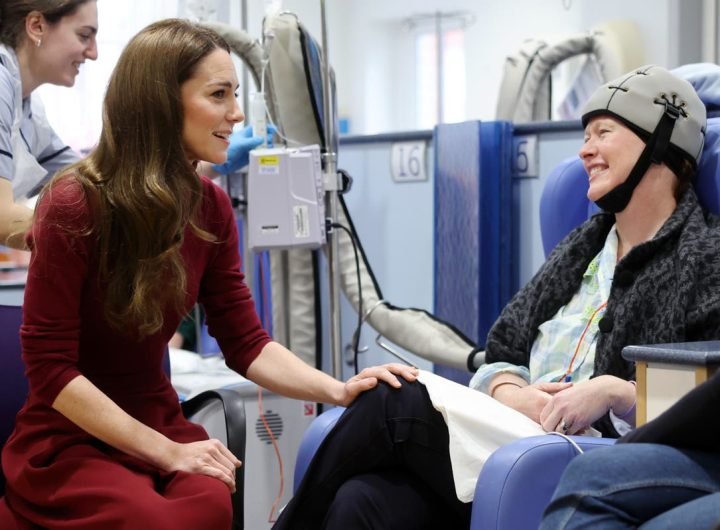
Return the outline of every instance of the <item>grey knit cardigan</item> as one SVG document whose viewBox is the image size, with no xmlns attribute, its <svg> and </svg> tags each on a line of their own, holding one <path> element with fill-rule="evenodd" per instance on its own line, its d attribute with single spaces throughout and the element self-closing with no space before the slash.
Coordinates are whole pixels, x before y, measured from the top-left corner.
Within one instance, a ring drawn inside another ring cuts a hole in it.
<svg viewBox="0 0 720 530">
<path fill-rule="evenodd" d="M 608 374 L 628 380 L 634 379 L 634 365 L 621 357 L 623 346 L 631 345 L 720 339 L 720 231 L 718 219 L 703 211 L 693 190 L 689 188 L 683 195 L 675 210 L 653 239 L 632 249 L 616 266 L 606 311 L 599 325 L 593 376 Z M 528 367 L 531 347 L 537 335 L 539 325 L 548 320 L 576 294 L 589 263 L 603 247 L 608 233 L 615 221 L 614 214 L 599 213 L 571 232 L 554 250 L 535 276 L 510 300 L 489 332 L 486 345 L 486 363 L 505 361 Z M 618 436 L 607 414 L 594 425 L 606 436 Z"/>
</svg>

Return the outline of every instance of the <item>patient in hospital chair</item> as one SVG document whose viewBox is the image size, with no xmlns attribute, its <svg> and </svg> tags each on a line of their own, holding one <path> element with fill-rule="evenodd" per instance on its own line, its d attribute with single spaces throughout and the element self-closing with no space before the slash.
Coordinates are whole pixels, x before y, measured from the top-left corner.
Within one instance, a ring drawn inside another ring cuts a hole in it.
<svg viewBox="0 0 720 530">
<path fill-rule="evenodd" d="M 691 85 L 660 67 L 646 65 L 600 87 L 589 99 L 583 112 L 584 140 L 579 152 L 589 178 L 588 197 L 603 210 L 572 232 L 560 243 L 534 277 L 509 302 L 490 331 L 486 345 L 486 364 L 476 372 L 469 389 L 423 372 L 417 382 L 403 382 L 400 390 L 383 385 L 360 396 L 338 421 L 319 448 L 296 494 L 279 517 L 274 529 L 381 529 L 468 528 L 476 477 L 489 454 L 498 447 L 520 437 L 553 431 L 568 435 L 596 431 L 603 436 L 618 437 L 634 428 L 635 391 L 634 366 L 620 356 L 625 345 L 705 340 L 720 337 L 720 264 L 715 256 L 720 245 L 716 224 L 698 203 L 692 184 L 704 141 L 706 110 Z"/>
</svg>

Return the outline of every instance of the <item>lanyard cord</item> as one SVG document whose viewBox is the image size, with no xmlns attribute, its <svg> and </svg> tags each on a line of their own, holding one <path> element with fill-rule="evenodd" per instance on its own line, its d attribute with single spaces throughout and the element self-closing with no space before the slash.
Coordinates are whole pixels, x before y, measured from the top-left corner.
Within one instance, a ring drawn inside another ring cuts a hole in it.
<svg viewBox="0 0 720 530">
<path fill-rule="evenodd" d="M 561 377 L 560 381 L 569 381 L 570 375 L 572 372 L 573 365 L 577 356 L 579 350 L 585 336 L 589 328 L 597 314 L 607 306 L 607 301 L 605 301 L 593 312 L 588 321 L 579 339 L 574 352 L 567 370 L 563 376 Z"/>
</svg>

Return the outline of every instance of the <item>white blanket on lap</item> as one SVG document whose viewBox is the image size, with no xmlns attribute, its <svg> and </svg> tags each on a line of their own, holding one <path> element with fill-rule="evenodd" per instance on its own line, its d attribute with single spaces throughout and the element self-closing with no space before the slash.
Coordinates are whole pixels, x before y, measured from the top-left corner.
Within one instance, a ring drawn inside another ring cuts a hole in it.
<svg viewBox="0 0 720 530">
<path fill-rule="evenodd" d="M 480 392 L 421 369 L 419 379 L 426 387 L 435 408 L 442 413 L 448 426 L 451 462 L 457 497 L 464 502 L 472 502 L 479 472 L 490 454 L 503 445 L 524 437 L 546 434 L 541 426 L 519 412 Z"/>
</svg>

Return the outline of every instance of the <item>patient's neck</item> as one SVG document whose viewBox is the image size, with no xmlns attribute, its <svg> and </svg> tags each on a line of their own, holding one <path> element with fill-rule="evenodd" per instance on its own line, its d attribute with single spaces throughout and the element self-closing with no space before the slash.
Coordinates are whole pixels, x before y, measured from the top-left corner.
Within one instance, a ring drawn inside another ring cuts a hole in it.
<svg viewBox="0 0 720 530">
<path fill-rule="evenodd" d="M 618 261 L 623 257 L 634 247 L 652 239 L 675 210 L 677 203 L 674 193 L 674 180 L 668 185 L 668 180 L 656 178 L 648 172 L 636 189 L 627 207 L 616 215 L 616 225 L 618 237 Z M 670 173 L 674 179 L 674 174 Z"/>
<path fill-rule="evenodd" d="M 675 210 L 677 203 L 674 196 L 670 195 L 653 201 L 649 200 L 643 201 L 631 201 L 623 211 L 615 215 L 618 238 L 618 252 L 617 256 L 618 262 L 634 247 L 651 240 L 670 217 Z"/>
</svg>

